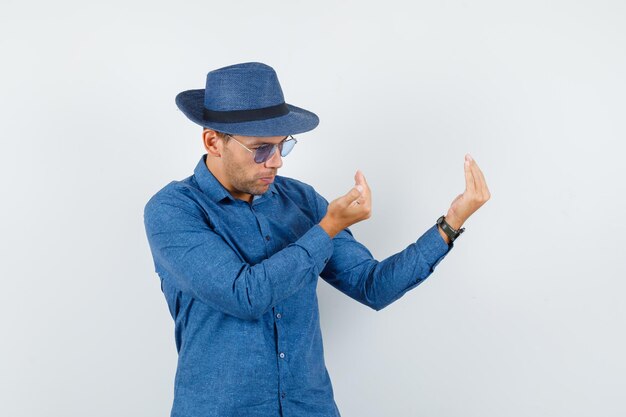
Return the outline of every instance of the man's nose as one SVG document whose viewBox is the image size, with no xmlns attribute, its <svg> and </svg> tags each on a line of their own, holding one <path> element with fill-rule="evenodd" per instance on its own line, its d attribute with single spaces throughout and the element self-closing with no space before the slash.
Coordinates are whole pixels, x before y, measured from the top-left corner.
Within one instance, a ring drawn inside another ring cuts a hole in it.
<svg viewBox="0 0 626 417">
<path fill-rule="evenodd" d="M 269 168 L 271 167 L 274 168 L 280 168 L 283 164 L 282 160 L 282 156 L 280 155 L 280 151 L 277 147 L 274 152 L 270 158 L 265 162 L 265 166 Z"/>
</svg>

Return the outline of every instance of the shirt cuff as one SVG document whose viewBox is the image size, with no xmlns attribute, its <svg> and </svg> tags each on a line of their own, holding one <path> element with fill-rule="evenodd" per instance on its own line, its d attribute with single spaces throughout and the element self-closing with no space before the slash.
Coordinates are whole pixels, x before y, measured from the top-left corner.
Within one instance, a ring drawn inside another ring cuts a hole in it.
<svg viewBox="0 0 626 417">
<path fill-rule="evenodd" d="M 316 224 L 303 235 L 296 243 L 307 251 L 309 255 L 314 260 L 318 273 L 319 274 L 324 268 L 326 264 L 330 259 L 332 255 L 334 246 L 330 237 L 326 231 L 318 224 Z"/>
<path fill-rule="evenodd" d="M 454 243 L 447 244 L 439 232 L 437 223 L 435 224 L 422 235 L 418 240 L 418 246 L 422 254 L 429 264 L 432 264 L 431 270 L 434 269 L 454 246 Z"/>
</svg>

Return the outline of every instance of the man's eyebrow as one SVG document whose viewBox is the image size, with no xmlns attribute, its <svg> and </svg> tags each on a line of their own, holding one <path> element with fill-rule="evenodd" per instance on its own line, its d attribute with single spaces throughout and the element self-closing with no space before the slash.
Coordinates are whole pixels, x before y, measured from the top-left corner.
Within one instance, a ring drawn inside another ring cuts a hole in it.
<svg viewBox="0 0 626 417">
<path fill-rule="evenodd" d="M 258 146 L 266 144 L 270 145 L 274 145 L 272 143 L 261 141 L 263 140 L 256 140 L 252 142 L 249 146 Z M 285 139 L 284 137 L 281 141 Z"/>
</svg>

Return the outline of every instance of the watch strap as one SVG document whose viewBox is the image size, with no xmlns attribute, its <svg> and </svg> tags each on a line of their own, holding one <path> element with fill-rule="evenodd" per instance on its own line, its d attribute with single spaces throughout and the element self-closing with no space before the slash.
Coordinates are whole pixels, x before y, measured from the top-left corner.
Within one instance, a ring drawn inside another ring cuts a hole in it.
<svg viewBox="0 0 626 417">
<path fill-rule="evenodd" d="M 449 225 L 446 221 L 444 215 L 442 215 L 437 221 L 437 223 L 448 237 L 450 239 L 450 243 L 451 243 L 462 234 L 465 230 L 465 228 L 462 228 L 458 230 L 456 230 Z"/>
</svg>

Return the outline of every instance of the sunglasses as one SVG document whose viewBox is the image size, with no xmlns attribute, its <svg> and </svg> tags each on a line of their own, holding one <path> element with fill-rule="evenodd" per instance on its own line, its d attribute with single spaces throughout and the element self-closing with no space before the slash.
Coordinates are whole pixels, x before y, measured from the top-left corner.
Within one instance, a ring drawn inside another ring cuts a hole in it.
<svg viewBox="0 0 626 417">
<path fill-rule="evenodd" d="M 236 139 L 230 134 L 224 134 L 234 140 L 244 148 L 250 152 L 254 154 L 254 159 L 256 163 L 263 163 L 272 157 L 276 149 L 278 148 L 280 153 L 283 157 L 287 156 L 291 151 L 297 142 L 297 141 L 294 137 L 290 135 L 286 137 L 280 143 L 276 144 L 263 144 L 256 148 L 252 149 L 247 147 Z"/>
</svg>

